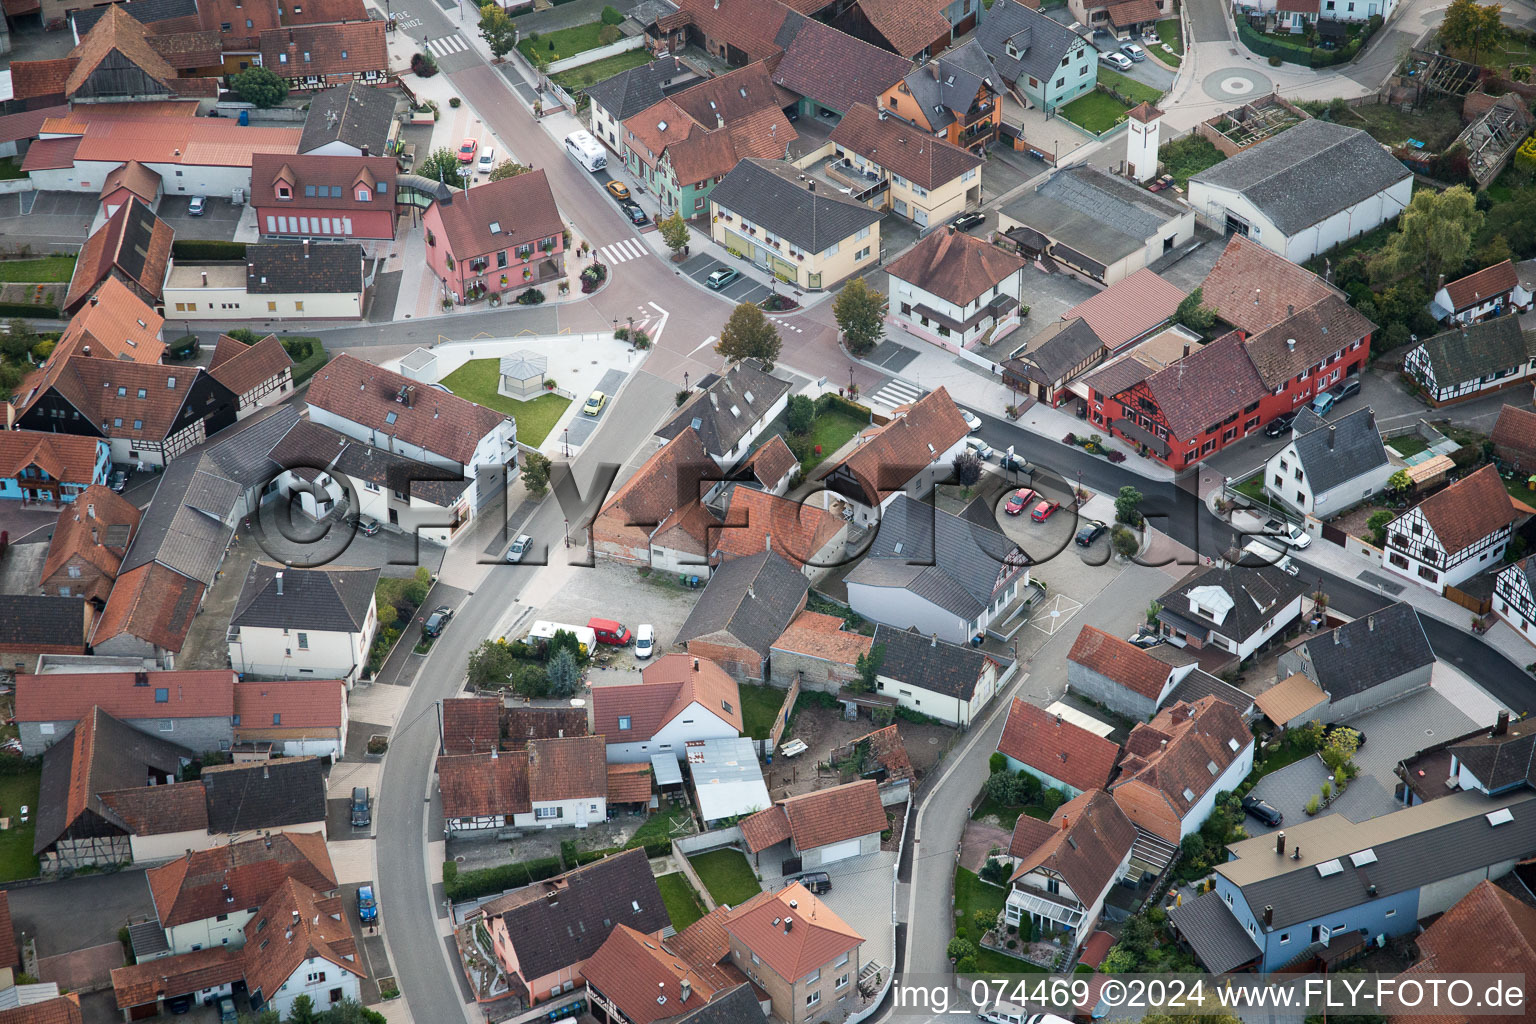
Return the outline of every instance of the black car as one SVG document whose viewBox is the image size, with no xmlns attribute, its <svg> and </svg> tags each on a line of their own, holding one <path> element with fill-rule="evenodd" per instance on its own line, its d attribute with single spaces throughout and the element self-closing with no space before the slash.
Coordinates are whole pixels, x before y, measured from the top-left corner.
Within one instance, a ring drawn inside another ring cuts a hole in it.
<svg viewBox="0 0 1536 1024">
<path fill-rule="evenodd" d="M 1334 733 L 1343 729 L 1348 729 L 1355 733 L 1358 739 L 1358 748 L 1363 748 L 1366 742 L 1366 735 L 1358 729 L 1341 723 L 1331 723 L 1324 726 L 1323 733 L 1323 738 L 1325 743 L 1329 740 Z"/>
<path fill-rule="evenodd" d="M 963 214 L 953 222 L 953 226 L 956 230 L 963 231 L 967 231 L 974 227 L 983 223 L 986 217 L 980 212 L 973 211 L 968 213 Z"/>
<path fill-rule="evenodd" d="M 1295 418 L 1295 413 L 1288 413 L 1274 419 L 1265 427 L 1264 432 L 1267 437 L 1275 438 L 1281 436 L 1290 430 Z"/>
<path fill-rule="evenodd" d="M 1283 824 L 1283 815 L 1276 808 L 1251 794 L 1242 798 L 1242 806 L 1245 813 L 1257 819 L 1269 827 L 1277 827 Z"/>
<path fill-rule="evenodd" d="M 631 201 L 621 204 L 624 211 L 633 224 L 637 225 L 643 225 L 648 222 L 648 218 L 643 209 L 637 204 Z"/>
<path fill-rule="evenodd" d="M 1088 547 L 1107 530 L 1107 525 L 1101 521 L 1094 520 L 1088 522 L 1080 528 L 1075 537 L 1075 541 L 1078 546 Z"/>
<path fill-rule="evenodd" d="M 165 1008 L 170 1014 L 179 1015 L 188 1013 L 192 1007 L 192 995 L 183 995 L 176 997 L 170 998 L 165 1001 Z"/>
<path fill-rule="evenodd" d="M 810 872 L 800 876 L 797 881 L 814 894 L 824 894 L 832 888 L 829 875 L 825 872 Z"/>
<path fill-rule="evenodd" d="M 440 606 L 429 615 L 422 630 L 425 636 L 434 638 L 440 636 L 446 626 L 452 617 L 452 611 L 446 606 Z"/>
</svg>

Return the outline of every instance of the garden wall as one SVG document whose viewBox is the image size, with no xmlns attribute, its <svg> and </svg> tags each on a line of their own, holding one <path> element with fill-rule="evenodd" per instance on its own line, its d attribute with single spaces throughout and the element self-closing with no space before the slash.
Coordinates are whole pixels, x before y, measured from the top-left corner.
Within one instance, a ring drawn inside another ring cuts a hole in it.
<svg viewBox="0 0 1536 1024">
<path fill-rule="evenodd" d="M 644 35 L 636 35 L 605 46 L 596 47 L 565 58 L 550 62 L 544 70 L 544 75 L 552 75 L 643 47 L 645 39 Z"/>
</svg>

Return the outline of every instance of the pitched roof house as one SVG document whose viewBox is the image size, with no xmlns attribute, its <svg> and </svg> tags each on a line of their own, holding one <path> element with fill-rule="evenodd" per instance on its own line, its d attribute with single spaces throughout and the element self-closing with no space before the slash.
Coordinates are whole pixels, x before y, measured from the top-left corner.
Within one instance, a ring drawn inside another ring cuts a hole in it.
<svg viewBox="0 0 1536 1024">
<path fill-rule="evenodd" d="M 84 596 L 98 608 L 104 605 L 140 519 L 140 510 L 104 485 L 94 484 L 77 494 L 75 501 L 60 511 L 41 573 L 40 586 L 45 595 L 65 597 Z"/>
<path fill-rule="evenodd" d="M 1352 507 L 1385 488 L 1397 468 L 1390 462 L 1372 410 L 1366 406 L 1327 422 L 1305 407 L 1293 422 L 1291 441 L 1268 460 L 1263 474 L 1265 490 L 1273 498 L 1305 514 L 1318 517 L 1329 517 Z"/>
<path fill-rule="evenodd" d="M 1471 323 L 1510 312 L 1529 309 L 1532 300 L 1531 291 L 1522 285 L 1512 261 L 1508 259 L 1453 281 L 1443 282 L 1430 303 L 1430 312 L 1443 322 L 1452 321 Z"/>
<path fill-rule="evenodd" d="M 230 663 L 237 671 L 266 677 L 344 679 L 350 687 L 362 672 L 377 624 L 374 592 L 380 569 L 337 565 L 311 569 L 280 566 L 272 562 L 252 560 L 229 623 L 228 639 Z"/>
<path fill-rule="evenodd" d="M 749 852 L 756 855 L 788 839 L 792 854 L 801 857 L 805 869 L 820 867 L 853 857 L 879 852 L 880 833 L 888 826 L 876 782 L 867 779 L 780 799 L 771 807 L 745 818 L 740 825 Z"/>
<path fill-rule="evenodd" d="M 1490 436 L 1498 458 L 1518 472 L 1536 470 L 1536 409 L 1530 409 L 1517 405 L 1506 404 L 1501 409 Z"/>
<path fill-rule="evenodd" d="M 1119 745 L 1016 697 L 1012 702 L 997 749 L 1008 759 L 1009 769 L 1026 771 L 1038 778 L 1045 787 L 1064 788 L 1070 796 L 1104 788 L 1109 781 L 1120 754 Z"/>
<path fill-rule="evenodd" d="M 615 1019 L 632 1024 L 655 1024 L 698 1020 L 702 1010 L 720 1000 L 709 1020 L 724 1009 L 723 1001 L 733 993 L 746 993 L 740 1010 L 750 1016 L 738 1024 L 748 1024 L 754 1014 L 760 1019 L 761 1013 L 751 989 L 734 968 L 724 969 L 713 963 L 695 963 L 675 951 L 676 944 L 658 934 L 648 935 L 620 922 L 583 967 L 583 976 L 593 994 Z M 728 1021 L 736 1011 L 726 1010 Z"/>
<path fill-rule="evenodd" d="M 358 980 L 368 976 L 359 959 L 356 940 L 344 913 L 340 896 L 324 896 L 291 877 L 282 882 L 245 927 L 245 980 L 252 1006 L 287 1015 L 300 995 L 308 996 L 312 1007 L 325 1010 L 346 999 L 358 1000 Z"/>
<path fill-rule="evenodd" d="M 624 152 L 624 140 L 620 134 L 623 122 L 660 102 L 674 82 L 692 76 L 690 69 L 670 55 L 618 73 L 587 88 L 593 124 L 593 134 L 617 153 Z"/>
<path fill-rule="evenodd" d="M 312 94 L 297 152 L 302 155 L 327 156 L 364 156 L 387 153 L 390 141 L 399 133 L 394 120 L 395 96 L 388 90 L 364 83 L 352 82 Z"/>
<path fill-rule="evenodd" d="M 738 680 L 763 680 L 763 665 L 772 644 L 805 606 L 809 585 L 805 576 L 773 551 L 766 551 L 725 561 L 713 572 L 699 600 L 680 629 L 674 642 L 685 647 L 690 655 L 710 659 Z"/>
<path fill-rule="evenodd" d="M 1074 948 L 1096 929 L 1109 888 L 1127 873 L 1137 830 L 1108 793 L 1094 789 L 1083 792 L 1061 807 L 1046 822 L 1021 814 L 1007 850 L 1015 865 L 1004 910 L 1007 923 L 1019 926 L 1026 919 L 1040 926 L 1065 929 L 1068 933 L 1067 943 Z"/>
<path fill-rule="evenodd" d="M 848 530 L 846 523 L 830 511 L 750 487 L 735 486 L 731 490 L 724 522 L 708 529 L 710 556 L 721 561 L 771 550 L 814 581 L 842 563 Z"/>
<path fill-rule="evenodd" d="M 317 237 L 394 239 L 397 172 L 396 161 L 379 151 L 377 156 L 254 154 L 251 164 L 251 202 L 256 208 L 258 230 L 267 237 Z M 385 94 L 370 86 L 352 86 L 356 90 Z"/>
<path fill-rule="evenodd" d="M 658 437 L 671 441 L 691 428 L 722 471 L 732 468 L 750 451 L 764 427 L 783 411 L 788 400 L 791 383 L 766 371 L 754 360 L 743 360 L 734 363 L 723 373 L 701 388 L 655 432 Z"/>
<path fill-rule="evenodd" d="M 773 71 L 773 83 L 823 109 L 846 115 L 859 102 L 874 106 L 880 94 L 910 70 L 910 60 L 796 12 L 786 12 L 776 35 L 776 43 L 784 49 Z"/>
<path fill-rule="evenodd" d="M 1436 658 L 1414 605 L 1399 601 L 1327 631 L 1311 635 L 1282 655 L 1277 668 L 1282 679 L 1300 672 L 1329 697 L 1328 720 L 1346 721 L 1384 704 L 1429 686 Z"/>
<path fill-rule="evenodd" d="M 738 969 L 756 979 L 769 995 L 774 1016 L 791 1024 L 820 1020 L 822 1001 L 832 1004 L 861 973 L 860 952 L 864 937 L 840 918 L 827 904 L 796 881 L 772 893 L 762 893 L 726 913 L 723 926 L 729 941 L 731 961 Z"/>
<path fill-rule="evenodd" d="M 593 735 L 529 740 L 521 751 L 439 756 L 437 768 L 447 834 L 457 834 L 509 827 L 522 828 L 568 826 L 584 827 L 587 822 L 606 820 L 607 778 L 604 737 Z"/>
<path fill-rule="evenodd" d="M 263 66 L 286 79 L 291 88 L 312 90 L 354 82 L 383 83 L 389 73 L 385 23 L 381 20 L 364 20 L 343 24 L 302 26 L 270 29 L 260 34 L 259 45 Z"/>
<path fill-rule="evenodd" d="M 1185 297 L 1184 292 L 1148 268 L 1143 268 L 1094 295 L 1061 315 L 1064 320 L 1082 318 L 1110 352 L 1117 352 L 1134 342 L 1142 339 L 1170 320 Z"/>
<path fill-rule="evenodd" d="M 79 492 L 94 484 L 105 484 L 109 463 L 109 450 L 105 442 L 89 437 L 32 430 L 9 430 L 0 435 L 0 497 L 38 502 L 52 502 L 57 505 L 73 501 Z"/>
<path fill-rule="evenodd" d="M 1442 594 L 1447 587 L 1458 585 L 1484 569 L 1497 565 L 1511 534 L 1514 523 L 1526 514 L 1514 506 L 1496 466 L 1487 465 L 1437 492 L 1389 523 L 1386 529 L 1387 540 L 1384 569 Z"/>
<path fill-rule="evenodd" d="M 237 397 L 237 416 L 244 418 L 264 405 L 285 399 L 292 388 L 292 360 L 276 335 L 270 334 L 251 345 L 225 334 L 219 336 L 208 372 Z M 247 248 L 247 259 L 269 263 L 272 247 L 249 244 Z M 358 265 L 357 293 L 362 291 L 360 251 L 345 254 L 346 259 Z M 270 281 L 268 266 L 257 269 L 253 264 L 248 274 L 260 281 Z M 328 260 L 323 258 L 314 265 L 314 272 L 321 278 L 326 277 Z M 316 246 L 316 255 L 327 254 L 350 246 Z M 309 282 L 304 287 L 317 288 L 326 287 L 322 282 Z"/>
<path fill-rule="evenodd" d="M 468 697 L 461 696 L 443 700 L 441 706 L 441 753 L 449 755 L 483 753 L 500 747 L 504 701 L 499 697 Z"/>
<path fill-rule="evenodd" d="M 482 294 L 502 295 L 563 276 L 565 259 L 564 226 L 544 170 L 534 170 L 509 178 L 483 183 L 466 190 L 445 189 L 423 215 L 428 265 L 457 302 Z"/>
<path fill-rule="evenodd" d="M 1021 294 L 1023 259 L 999 247 L 949 227 L 929 234 L 886 268 L 892 279 L 890 294 L 896 299 L 891 315 L 907 331 L 946 347 L 968 348 L 983 337 L 1001 337 L 1016 322 Z"/>
<path fill-rule="evenodd" d="M 0 595 L 0 651 L 12 655 L 30 656 L 44 654 L 84 654 L 94 619 L 92 607 L 81 597 L 58 597 L 38 595 Z"/>
<path fill-rule="evenodd" d="M 245 681 L 235 687 L 235 737 L 238 742 L 269 745 L 273 751 L 291 757 L 314 755 L 340 760 L 345 750 L 348 721 L 345 680 L 339 679 L 317 679 L 306 676 L 290 680 Z"/>
<path fill-rule="evenodd" d="M 94 300 L 83 305 L 71 318 L 45 366 L 75 354 L 85 354 L 103 358 L 149 363 L 159 363 L 166 349 L 159 336 L 165 321 L 155 310 L 117 277 L 108 276 L 92 296 Z"/>
<path fill-rule="evenodd" d="M 970 430 L 947 389 L 941 386 L 913 403 L 895 410 L 889 422 L 862 433 L 858 447 L 823 476 L 826 487 L 854 504 L 855 521 L 865 526 L 874 521 L 874 511 L 905 491 L 917 499 L 925 496 L 948 471 L 955 455 L 960 451 Z"/>
<path fill-rule="evenodd" d="M 1408 352 L 1403 361 L 1404 371 L 1418 383 L 1430 404 L 1437 407 L 1514 386 L 1523 386 L 1536 372 L 1536 331 L 1523 331 L 1517 317 L 1504 316 L 1471 324 L 1459 324 L 1421 341 Z"/>
<path fill-rule="evenodd" d="M 1483 879 L 1415 939 L 1421 957 L 1397 977 L 1398 984 L 1429 975 L 1453 975 L 1476 972 L 1528 974 L 1536 970 L 1536 909 L 1498 886 L 1496 882 Z M 1436 1020 L 1451 1024 L 1493 1024 L 1493 1015 L 1449 1011 L 1436 1014 Z M 1407 1017 L 1393 1016 L 1391 1022 L 1398 1024 Z"/>
<path fill-rule="evenodd" d="M 1309 586 L 1298 577 L 1267 569 L 1220 564 L 1192 571 L 1158 599 L 1162 607 L 1157 616 L 1161 630 L 1174 643 L 1202 652 L 1216 647 L 1241 662 L 1289 626 L 1301 614 L 1301 601 Z"/>
<path fill-rule="evenodd" d="M 703 497 L 716 486 L 720 469 L 707 450 L 699 433 L 686 424 L 682 431 L 661 447 L 611 495 L 589 525 L 590 542 L 596 554 L 632 564 L 648 565 L 664 571 L 685 571 L 702 575 L 708 572 L 707 556 L 712 539 L 711 532 L 719 523 L 702 504 Z"/>
<path fill-rule="evenodd" d="M 797 615 L 771 647 L 771 663 L 774 683 L 787 688 L 791 680 L 798 679 L 802 687 L 835 693 L 857 678 L 856 665 L 858 658 L 870 654 L 874 638 L 847 629 L 843 618 L 806 610 Z"/>
<path fill-rule="evenodd" d="M 205 799 L 209 831 L 224 838 L 282 829 L 285 833 L 324 832 L 326 814 L 325 764 L 319 757 L 297 756 L 252 763 L 205 766 L 200 780 Z"/>
<path fill-rule="evenodd" d="M 741 701 L 736 680 L 706 658 L 673 653 L 664 655 L 642 668 L 640 684 L 595 687 L 592 693 L 593 730 L 606 739 L 608 762 L 649 762 L 653 754 L 669 752 L 682 761 L 688 741 L 720 737 L 737 737 L 742 731 Z"/>
<path fill-rule="evenodd" d="M 64 312 L 71 315 L 78 311 L 105 280 L 111 277 L 126 285 L 141 300 L 151 305 L 157 304 L 161 297 L 174 231 L 137 197 L 130 196 L 123 204 L 85 243 L 80 252 L 63 306 Z"/>
<path fill-rule="evenodd" d="M 1257 334 L 1281 322 L 1297 310 L 1304 309 L 1338 292 L 1317 276 L 1260 244 L 1241 235 L 1233 235 L 1201 286 L 1203 304 L 1215 310 L 1220 319 L 1248 334 Z"/>
<path fill-rule="evenodd" d="M 1128 737 L 1117 780 L 1109 787 L 1114 799 L 1138 830 L 1174 846 L 1205 822 L 1219 793 L 1235 789 L 1252 769 L 1255 740 L 1235 708 L 1211 696 L 1190 704 L 1180 703 L 1164 709 L 1148 723 L 1137 724 Z"/>
<path fill-rule="evenodd" d="M 1012 667 L 976 648 L 943 640 L 934 635 L 878 623 L 871 642 L 884 650 L 876 679 L 875 693 L 898 700 L 900 707 L 955 725 L 966 726 L 973 723 L 1011 673 Z"/>
<path fill-rule="evenodd" d="M 931 130 L 926 130 L 865 103 L 858 103 L 848 110 L 830 134 L 837 154 L 845 158 L 871 182 L 878 180 L 889 183 L 885 201 L 920 226 L 936 224 L 981 201 L 980 174 L 981 158 Z"/>
<path fill-rule="evenodd" d="M 1005 82 L 1032 105 L 1045 109 L 1053 109 L 1095 88 L 1097 63 L 1094 49 L 1065 26 L 1048 18 L 1022 0 L 997 0 L 981 19 L 976 37 Z"/>
<path fill-rule="evenodd" d="M 1102 703 L 1111 710 L 1139 720 L 1147 719 L 1165 702 L 1174 688 L 1191 670 L 1192 666 L 1175 666 L 1158 659 L 1149 651 L 1091 625 L 1083 625 L 1068 655 L 1067 680 L 1069 689 Z"/>
<path fill-rule="evenodd" d="M 98 707 L 119 722 L 161 739 L 172 739 L 199 752 L 227 750 L 231 739 L 230 717 L 234 712 L 234 672 L 225 669 L 159 672 L 99 672 L 17 676 L 14 713 L 24 756 L 36 756 L 63 739 Z"/>
<path fill-rule="evenodd" d="M 1071 394 L 1067 387 L 1073 380 L 1100 363 L 1106 354 L 1106 346 L 1084 318 L 1071 318 L 1049 324 L 1031 339 L 1023 349 L 1003 363 L 1004 382 L 1011 388 L 1057 406 L 1066 402 Z"/>
<path fill-rule="evenodd" d="M 512 750 L 524 750 L 532 740 L 586 736 L 590 733 L 587 710 L 578 708 L 512 708 L 505 711 L 503 731 L 505 736 L 504 746 Z"/>
</svg>

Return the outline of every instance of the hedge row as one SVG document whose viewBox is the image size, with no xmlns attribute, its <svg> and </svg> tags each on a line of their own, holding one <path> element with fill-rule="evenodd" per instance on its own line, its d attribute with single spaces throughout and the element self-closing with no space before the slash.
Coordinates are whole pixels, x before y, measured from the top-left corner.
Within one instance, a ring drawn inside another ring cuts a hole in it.
<svg viewBox="0 0 1536 1024">
<path fill-rule="evenodd" d="M 1276 57 L 1283 61 L 1313 68 L 1328 67 L 1352 61 L 1374 32 L 1379 24 L 1379 16 L 1364 25 L 1358 34 L 1342 47 L 1332 50 L 1286 42 L 1262 35 L 1245 20 L 1239 19 L 1237 23 L 1238 34 L 1244 45 L 1254 52 L 1267 57 Z"/>
<path fill-rule="evenodd" d="M 55 307 L 22 303 L 0 302 L 0 317 L 17 317 L 37 319 L 62 319 L 61 311 Z"/>
<path fill-rule="evenodd" d="M 817 398 L 815 403 L 817 414 L 826 412 L 830 408 L 835 408 L 856 419 L 870 420 L 871 412 L 868 407 L 858 404 L 832 392 L 826 392 Z"/>
<path fill-rule="evenodd" d="M 223 240 L 177 239 L 173 241 L 172 254 L 175 259 L 188 260 L 244 260 L 246 256 L 246 243 Z"/>
</svg>

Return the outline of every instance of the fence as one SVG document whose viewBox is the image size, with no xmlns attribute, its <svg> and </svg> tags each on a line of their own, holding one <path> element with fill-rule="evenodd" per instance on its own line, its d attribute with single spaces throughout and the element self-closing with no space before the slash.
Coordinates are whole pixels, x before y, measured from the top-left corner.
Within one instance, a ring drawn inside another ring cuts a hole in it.
<svg viewBox="0 0 1536 1024">
<path fill-rule="evenodd" d="M 572 56 L 549 62 L 542 72 L 547 75 L 552 75 L 640 48 L 644 45 L 644 35 L 636 35 L 605 46 L 601 46 L 581 52 Z"/>
<path fill-rule="evenodd" d="M 774 724 L 770 732 L 771 750 L 777 750 L 784 731 L 787 727 L 794 704 L 800 691 L 800 679 L 798 674 L 788 688 L 785 699 L 775 718 Z"/>
<path fill-rule="evenodd" d="M 1379 24 L 1379 18 L 1367 23 L 1355 37 L 1339 49 L 1329 50 L 1285 42 L 1264 36 L 1243 18 L 1239 17 L 1235 19 L 1239 37 L 1243 44 L 1255 53 L 1267 57 L 1275 57 L 1286 62 L 1314 68 L 1328 67 L 1353 61 L 1375 31 L 1374 25 Z"/>
</svg>

